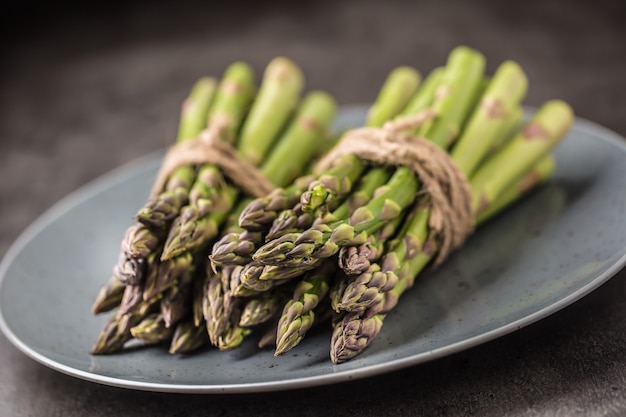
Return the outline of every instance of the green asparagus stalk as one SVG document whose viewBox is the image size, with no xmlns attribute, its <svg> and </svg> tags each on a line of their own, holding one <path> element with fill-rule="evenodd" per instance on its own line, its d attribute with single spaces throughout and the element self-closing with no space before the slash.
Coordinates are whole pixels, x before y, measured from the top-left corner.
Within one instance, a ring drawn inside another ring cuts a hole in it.
<svg viewBox="0 0 626 417">
<path fill-rule="evenodd" d="M 296 181 L 295 185 L 284 190 L 278 189 L 266 197 L 254 200 L 250 205 L 243 210 L 240 219 L 240 226 L 247 230 L 253 231 L 262 230 L 269 226 L 283 210 L 291 210 L 299 199 L 308 211 L 314 211 L 323 205 L 329 197 L 349 193 L 353 181 L 341 182 L 341 178 L 346 177 L 353 178 L 363 171 L 363 163 L 357 158 L 349 156 L 339 160 L 329 171 L 324 174 L 322 181 L 315 181 L 315 178 L 308 177 Z M 397 115 L 400 110 L 405 106 L 420 79 L 419 72 L 404 66 L 401 70 L 393 71 L 384 82 L 377 99 L 371 109 L 368 124 L 377 125 Z M 375 121 L 379 119 L 384 121 Z M 327 190 L 324 186 L 328 186 Z"/>
<path fill-rule="evenodd" d="M 147 344 L 155 344 L 165 342 L 171 340 L 175 328 L 166 326 L 165 321 L 160 313 L 152 313 L 146 317 L 138 324 L 130 328 L 130 332 L 133 338 Z"/>
<path fill-rule="evenodd" d="M 150 299 L 174 286 L 178 284 L 178 278 L 191 268 L 193 267 L 194 260 L 190 252 L 171 259 L 159 262 L 157 266 L 149 269 L 149 272 L 145 279 L 143 296 L 144 300 Z"/>
<path fill-rule="evenodd" d="M 429 107 L 430 107 L 436 94 L 437 90 L 441 83 L 444 71 L 444 67 L 437 67 L 430 72 L 415 94 L 401 111 L 399 116 L 407 116 L 417 114 Z"/>
<path fill-rule="evenodd" d="M 169 349 L 169 353 L 173 354 L 182 353 L 189 353 L 209 344 L 209 340 L 204 326 L 195 326 L 193 319 L 188 319 L 182 321 L 177 325 L 173 335 Z"/>
<path fill-rule="evenodd" d="M 377 98 L 369 110 L 367 120 L 367 126 L 376 127 L 382 126 L 385 122 L 391 119 L 402 111 L 407 105 L 414 95 L 421 81 L 421 76 L 419 72 L 413 68 L 406 66 L 401 66 L 391 71 L 380 90 Z"/>
<path fill-rule="evenodd" d="M 276 345 L 275 356 L 280 355 L 290 350 L 298 344 L 304 337 L 315 321 L 315 314 L 314 309 L 326 295 L 328 291 L 330 283 L 333 279 L 336 268 L 335 262 L 332 260 L 324 263 L 319 268 L 306 274 L 301 281 L 297 284 L 292 297 L 285 305 L 279 320 L 276 338 Z"/>
<path fill-rule="evenodd" d="M 266 68 L 261 85 L 254 103 L 246 119 L 240 135 L 238 148 L 244 160 L 248 161 L 255 166 L 259 166 L 281 130 L 296 107 L 304 84 L 304 77 L 299 68 L 291 61 L 283 57 L 273 58 Z"/>
<path fill-rule="evenodd" d="M 460 170 L 470 177 L 489 150 L 510 121 L 509 116 L 518 114 L 513 110 L 519 108 L 520 102 L 526 94 L 528 83 L 525 73 L 516 62 L 507 61 L 500 65 L 496 73 L 489 84 L 467 126 L 463 132 L 462 137 L 452 151 L 451 156 Z M 485 137 L 494 139 L 485 140 Z"/>
<path fill-rule="evenodd" d="M 384 253 L 386 242 L 395 235 L 396 230 L 404 219 L 401 215 L 389 222 L 381 228 L 374 234 L 368 235 L 367 239 L 363 244 L 356 246 L 345 246 L 340 249 L 338 261 L 339 267 L 348 275 L 358 275 L 368 270 L 371 264 L 379 260 Z"/>
<path fill-rule="evenodd" d="M 499 67 L 483 95 L 477 108 L 470 119 L 456 147 L 452 152 L 452 158 L 458 166 L 468 177 L 501 133 L 508 120 L 507 115 L 516 108 L 526 92 L 527 84 L 525 75 L 519 66 L 511 62 L 505 62 Z M 392 251 L 389 256 L 396 256 L 391 262 L 387 256 L 384 262 L 390 262 L 391 267 L 385 269 L 373 264 L 368 271 L 362 274 L 347 285 L 341 302 L 336 303 L 338 308 L 347 311 L 361 311 L 374 304 L 380 304 L 380 300 L 395 284 L 399 279 L 395 273 L 395 265 L 403 260 L 406 254 L 400 250 L 399 254 Z M 426 240 L 426 232 L 430 216 L 430 211 L 427 204 L 423 204 L 413 216 L 412 220 L 416 221 L 413 227 L 419 232 L 418 240 L 422 245 Z M 458 118 L 463 118 L 461 113 Z M 399 249 L 403 249 L 400 244 Z"/>
<path fill-rule="evenodd" d="M 440 83 L 437 88 L 434 102 L 432 107 L 438 116 L 432 124 L 428 124 L 419 129 L 419 134 L 443 148 L 447 148 L 455 141 L 466 118 L 473 99 L 481 85 L 485 64 L 485 58 L 478 52 L 469 48 L 461 46 L 454 49 L 450 54 Z"/>
<path fill-rule="evenodd" d="M 506 190 L 479 213 L 476 219 L 476 225 L 482 224 L 499 213 L 505 208 L 510 206 L 513 202 L 545 182 L 552 176 L 556 166 L 556 164 L 553 156 L 549 154 L 545 156 L 517 181 L 513 186 L 509 186 Z"/>
<path fill-rule="evenodd" d="M 125 287 L 123 296 L 121 301 L 119 305 L 118 314 L 124 314 L 130 311 L 140 304 L 143 300 L 142 293 L 143 295 L 143 289 L 141 285 L 129 285 Z"/>
<path fill-rule="evenodd" d="M 411 203 L 417 189 L 417 182 L 414 175 L 408 167 L 399 167 L 390 181 L 388 194 L 373 200 L 367 205 L 355 211 L 348 222 L 341 222 L 323 231 L 310 229 L 301 234 L 288 234 L 267 243 L 255 252 L 253 259 L 260 263 L 289 266 L 302 262 L 303 258 L 331 256 L 336 253 L 341 246 L 362 244 L 364 240 L 353 238 L 368 229 L 374 232 L 392 219 L 400 215 L 403 209 Z M 459 47 L 451 52 L 433 107 L 437 112 L 437 117 L 434 122 L 425 132 L 427 137 L 437 145 L 444 147 L 450 144 L 456 137 L 465 119 L 474 95 L 481 83 L 484 66 L 484 57 L 477 52 L 465 47 Z M 398 177 L 407 179 L 406 188 L 400 187 L 396 182 Z"/>
<path fill-rule="evenodd" d="M 177 323 L 183 318 L 189 314 L 191 307 L 191 298 L 194 279 L 197 279 L 193 267 L 184 272 L 179 278 L 177 284 L 169 288 L 163 293 L 163 297 L 160 304 L 160 311 L 167 327 L 171 327 Z"/>
<path fill-rule="evenodd" d="M 535 163 L 549 152 L 570 128 L 573 120 L 573 112 L 567 103 L 559 100 L 553 100 L 544 104 L 528 124 L 510 142 L 483 164 L 470 179 L 474 197 L 473 204 L 474 210 L 479 213 L 494 200 L 501 195 L 509 184 L 529 170 Z M 502 175 L 503 172 L 512 173 L 508 175 Z"/>
<path fill-rule="evenodd" d="M 93 314 L 98 314 L 110 311 L 119 306 L 125 290 L 125 286 L 120 281 L 114 274 L 106 284 L 102 286 L 93 302 L 91 310 Z"/>
<path fill-rule="evenodd" d="M 242 309 L 239 325 L 243 327 L 252 327 L 266 322 L 276 315 L 284 304 L 286 297 L 286 291 L 267 291 L 247 300 Z"/>
<path fill-rule="evenodd" d="M 148 301 L 143 301 L 129 311 L 123 314 L 117 313 L 111 316 L 108 322 L 100 333 L 90 352 L 95 355 L 111 354 L 122 350 L 124 346 L 132 337 L 130 329 L 139 323 L 157 307 L 159 300 L 160 299 L 156 298 Z"/>
</svg>

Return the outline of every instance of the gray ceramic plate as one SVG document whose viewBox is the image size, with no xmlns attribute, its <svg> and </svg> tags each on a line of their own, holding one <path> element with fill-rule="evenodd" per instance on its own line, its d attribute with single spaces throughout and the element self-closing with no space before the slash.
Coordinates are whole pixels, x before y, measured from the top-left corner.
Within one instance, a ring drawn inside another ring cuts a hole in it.
<svg viewBox="0 0 626 417">
<path fill-rule="evenodd" d="M 0 328 L 23 353 L 54 369 L 84 379 L 110 385 L 144 390 L 201 393 L 227 393 L 270 391 L 327 384 L 375 375 L 432 360 L 502 336 L 555 312 L 594 290 L 619 270 L 626 261 L 626 143 L 623 138 L 589 122 L 578 120 L 569 136 L 556 150 L 558 169 L 553 181 L 480 229 L 473 237 L 436 272 L 424 274 L 387 319 L 381 335 L 366 352 L 345 364 L 334 366 L 328 359 L 329 331 L 318 331 L 308 335 L 304 342 L 285 356 L 275 358 L 270 351 L 257 351 L 252 340 L 228 354 L 212 350 L 186 356 L 171 356 L 161 347 L 143 348 L 119 355 L 92 357 L 87 353 L 108 316 L 91 316 L 90 305 L 101 284 L 107 280 L 117 256 L 120 239 L 135 210 L 143 203 L 163 154 L 152 155 L 117 170 L 76 191 L 49 210 L 23 233 L 7 254 L 0 267 Z M 337 129 L 359 125 L 365 114 L 364 107 L 350 107 L 342 110 Z"/>
</svg>

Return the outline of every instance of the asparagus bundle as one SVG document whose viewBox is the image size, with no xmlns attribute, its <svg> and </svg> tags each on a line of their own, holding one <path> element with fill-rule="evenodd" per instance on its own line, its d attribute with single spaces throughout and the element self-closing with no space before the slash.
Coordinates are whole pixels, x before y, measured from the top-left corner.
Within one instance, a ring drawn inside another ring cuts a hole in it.
<svg viewBox="0 0 626 417">
<path fill-rule="evenodd" d="M 367 348 L 380 332 L 385 318 L 427 265 L 436 266 L 462 242 L 449 238 L 447 219 L 436 202 L 434 186 L 417 169 L 402 162 L 385 163 L 349 152 L 337 155 L 322 172 L 305 172 L 316 152 L 329 147 L 325 137 L 335 110 L 332 98 L 316 91 L 301 100 L 302 76 L 296 66 L 282 58 L 271 62 L 256 94 L 251 71 L 241 62 L 220 81 L 204 79 L 193 90 L 182 112 L 179 140 L 191 139 L 210 126 L 236 147 L 242 160 L 258 168 L 277 188 L 261 198 L 244 194 L 212 163 L 175 169 L 161 191 L 139 213 L 122 244 L 122 253 L 111 280 L 102 288 L 93 307 L 94 314 L 118 308 L 94 345 L 94 353 L 118 352 L 131 337 L 148 344 L 169 343 L 170 353 L 185 353 L 211 343 L 222 351 L 235 348 L 256 331 L 260 335 L 259 347 L 274 345 L 277 356 L 297 346 L 313 326 L 326 322 L 333 326 L 329 353 L 334 364 L 349 360 Z M 469 229 L 483 223 L 550 177 L 555 163 L 549 152 L 570 128 L 574 114 L 566 103 L 556 100 L 547 102 L 525 123 L 521 106 L 529 84 L 521 67 L 510 60 L 502 63 L 491 77 L 485 74 L 486 59 L 477 51 L 460 46 L 451 52 L 445 65 L 430 72 L 423 83 L 419 71 L 405 65 L 390 72 L 367 115 L 365 127 L 392 131 L 410 146 L 413 142 L 447 155 L 444 169 L 460 176 L 468 195 L 452 203 L 466 208 Z"/>
<path fill-rule="evenodd" d="M 183 165 L 174 170 L 167 181 L 163 191 L 157 194 L 139 212 L 122 245 L 121 262 L 131 279 L 123 279 L 119 265 L 114 268 L 114 275 L 101 290 L 92 307 L 94 314 L 118 308 L 94 345 L 93 353 L 109 353 L 119 350 L 132 336 L 147 343 L 170 342 L 170 352 L 185 352 L 207 343 L 208 337 L 202 309 L 207 255 L 210 242 L 230 226 L 250 199 L 215 164 Z M 259 171 L 271 182 L 279 186 L 289 184 L 322 146 L 328 146 L 329 129 L 336 111 L 334 99 L 323 91 L 312 91 L 302 98 L 303 74 L 294 63 L 284 58 L 277 58 L 268 63 L 259 91 L 255 92 L 253 71 L 245 64 L 239 62 L 229 66 L 218 86 L 216 80 L 206 78 L 199 81 L 184 104 L 180 124 L 179 141 L 197 138 L 205 128 L 237 147 L 241 159 L 259 167 Z M 131 316 L 133 320 L 125 319 L 123 329 L 119 324 L 120 319 Z M 145 303 L 151 308 L 144 308 L 137 312 Z"/>
<path fill-rule="evenodd" d="M 309 182 L 308 189 L 295 185 L 254 201 L 241 212 L 239 240 L 223 240 L 213 248 L 212 258 L 216 264 L 239 264 L 239 281 L 258 292 L 291 283 L 297 286 L 293 298 L 287 302 L 276 326 L 276 354 L 284 353 L 298 343 L 313 323 L 315 310 L 328 297 L 335 313 L 334 328 L 331 344 L 331 359 L 337 363 L 350 359 L 367 347 L 380 331 L 383 319 L 420 272 L 442 254 L 443 239 L 440 214 L 432 209 L 430 195 L 421 190 L 420 178 L 407 167 L 397 166 L 391 174 L 389 168 L 371 164 L 352 155 L 341 156 L 326 174 L 325 181 Z M 472 199 L 468 201 L 475 224 L 480 224 L 516 200 L 529 189 L 546 180 L 554 168 L 549 152 L 568 130 L 572 122 L 571 108 L 561 101 L 551 101 L 545 104 L 530 121 L 521 127 L 521 105 L 527 89 L 527 79 L 520 66 L 510 60 L 501 64 L 491 78 L 484 73 L 485 59 L 479 52 L 460 46 L 452 51 L 445 67 L 433 70 L 419 87 L 407 98 L 403 89 L 388 87 L 410 72 L 405 69 L 388 78 L 369 114 L 367 126 L 380 126 L 386 122 L 413 115 L 424 122 L 413 133 L 448 151 L 451 160 L 468 181 Z M 387 169 L 387 176 L 368 198 L 360 198 L 357 205 L 348 210 L 333 211 L 345 201 L 355 200 L 357 192 L 368 176 Z M 247 234 L 253 238 L 240 239 Z"/>
</svg>

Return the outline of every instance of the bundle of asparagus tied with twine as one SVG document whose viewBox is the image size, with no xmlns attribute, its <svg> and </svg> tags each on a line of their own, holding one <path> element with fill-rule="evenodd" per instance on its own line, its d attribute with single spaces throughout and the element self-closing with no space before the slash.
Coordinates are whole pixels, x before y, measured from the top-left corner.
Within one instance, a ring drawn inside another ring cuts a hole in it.
<svg viewBox="0 0 626 417">
<path fill-rule="evenodd" d="M 349 130 L 316 166 L 314 181 L 298 181 L 251 202 L 241 213 L 238 230 L 226 234 L 214 244 L 210 258 L 215 272 L 223 278 L 209 291 L 206 301 L 212 308 L 207 322 L 216 323 L 208 330 L 212 341 L 237 334 L 238 340 L 250 332 L 241 319 L 262 312 L 263 320 L 273 319 L 258 343 L 263 347 L 274 343 L 277 356 L 295 347 L 314 324 L 326 319 L 333 327 L 329 354 L 334 363 L 346 362 L 366 349 L 380 333 L 385 317 L 428 264 L 435 268 L 466 240 L 474 228 L 547 179 L 555 168 L 550 151 L 572 126 L 573 114 L 569 106 L 560 100 L 547 101 L 524 123 L 521 105 L 528 87 L 527 77 L 518 64 L 508 61 L 501 64 L 490 78 L 485 73 L 485 58 L 477 51 L 461 46 L 451 52 L 444 67 L 433 70 L 421 84 L 421 75 L 413 68 L 401 67 L 391 72 L 369 112 L 365 128 Z"/>
<path fill-rule="evenodd" d="M 129 340 L 135 339 L 144 343 L 169 343 L 170 353 L 187 352 L 207 344 L 209 340 L 202 304 L 205 297 L 207 255 L 214 238 L 235 226 L 240 212 L 253 198 L 268 193 L 276 187 L 285 186 L 304 173 L 303 169 L 312 158 L 328 147 L 330 128 L 336 113 L 336 102 L 327 92 L 313 91 L 303 96 L 304 78 L 301 70 L 290 60 L 280 57 L 269 62 L 257 91 L 254 70 L 244 62 L 236 62 L 228 67 L 220 81 L 210 77 L 199 79 L 182 106 L 177 143 L 168 151 L 147 203 L 138 212 L 123 238 L 118 262 L 113 269 L 113 276 L 100 290 L 92 307 L 94 314 L 115 310 L 93 346 L 92 353 L 102 354 L 120 351 Z"/>
</svg>

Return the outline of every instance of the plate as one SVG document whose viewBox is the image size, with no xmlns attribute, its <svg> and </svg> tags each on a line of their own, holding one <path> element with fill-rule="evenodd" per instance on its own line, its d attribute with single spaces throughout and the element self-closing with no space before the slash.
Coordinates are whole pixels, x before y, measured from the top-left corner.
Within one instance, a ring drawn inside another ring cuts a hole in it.
<svg viewBox="0 0 626 417">
<path fill-rule="evenodd" d="M 90 306 L 100 286 L 108 279 L 119 249 L 120 240 L 135 211 L 144 202 L 164 153 L 153 154 L 113 171 L 69 195 L 36 220 L 11 247 L 0 266 L 0 327 L 15 346 L 40 363 L 78 378 L 114 386 L 164 392 L 211 393 L 258 392 L 316 386 L 372 376 L 433 360 L 497 338 L 552 314 L 592 291 L 616 273 L 626 262 L 626 142 L 621 137 L 593 123 L 578 119 L 569 135 L 555 151 L 558 168 L 552 181 L 479 229 L 440 269 L 422 275 L 389 316 L 378 339 L 361 355 L 346 363 L 333 366 L 328 355 L 330 332 L 323 329 L 309 334 L 299 346 L 281 357 L 274 357 L 271 350 L 257 350 L 252 339 L 229 353 L 209 349 L 195 354 L 174 356 L 161 347 L 140 348 L 118 355 L 92 356 L 87 353 L 109 315 L 91 316 Z M 343 107 L 336 125 L 337 131 L 360 125 L 365 116 L 364 106 Z"/>
</svg>

